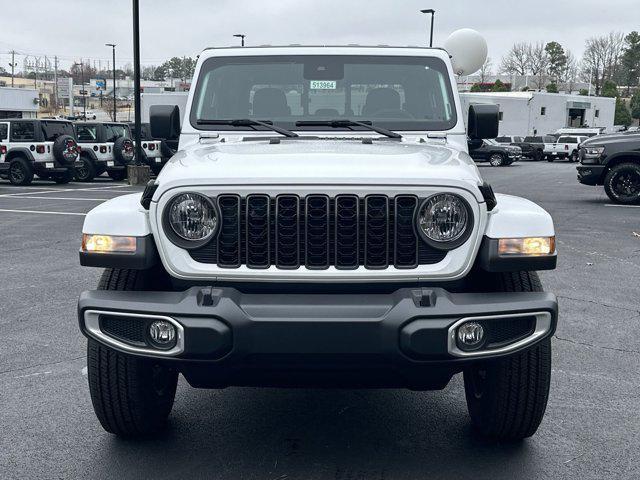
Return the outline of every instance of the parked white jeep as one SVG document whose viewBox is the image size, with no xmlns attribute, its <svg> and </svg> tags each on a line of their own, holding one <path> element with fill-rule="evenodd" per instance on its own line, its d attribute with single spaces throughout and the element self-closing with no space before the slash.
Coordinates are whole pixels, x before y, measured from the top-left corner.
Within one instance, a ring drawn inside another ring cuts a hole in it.
<svg viewBox="0 0 640 480">
<path fill-rule="evenodd" d="M 9 119 L 0 121 L 0 178 L 7 178 L 12 184 L 22 186 L 31 184 L 35 175 L 42 179 L 51 179 L 58 183 L 67 183 L 73 179 L 73 166 L 78 156 L 79 151 L 74 132 L 72 123 L 67 121 L 30 119 Z"/>
<path fill-rule="evenodd" d="M 75 127 L 78 142 L 82 150 L 80 157 L 75 164 L 75 179 L 82 182 L 89 182 L 106 171 L 110 178 L 117 180 L 125 180 L 127 173 L 127 166 L 135 160 L 134 143 L 131 139 L 132 135 L 128 124 L 108 122 L 76 122 Z"/>
<path fill-rule="evenodd" d="M 177 152 L 143 194 L 125 195 L 104 203 L 86 215 L 80 257 L 81 265 L 106 268 L 97 289 L 80 294 L 79 326 L 88 339 L 88 378 L 95 411 L 104 429 L 121 436 L 146 435 L 163 427 L 172 408 L 179 373 L 194 387 L 221 388 L 234 385 L 267 386 L 396 387 L 424 390 L 444 388 L 454 374 L 463 373 L 471 422 L 483 435 L 504 440 L 520 439 L 534 434 L 546 408 L 551 370 L 551 338 L 557 324 L 557 301 L 553 294 L 543 292 L 536 270 L 556 268 L 555 230 L 550 214 L 526 199 L 493 193 L 468 154 L 466 138 L 496 138 L 499 113 L 494 105 L 470 106 L 467 129 L 454 74 L 477 69 L 485 59 L 464 59 L 473 46 L 456 40 L 445 49 L 376 47 L 283 47 L 207 49 L 199 56 Z M 179 126 L 175 108 L 157 105 L 150 113 L 154 138 L 172 138 Z"/>
</svg>

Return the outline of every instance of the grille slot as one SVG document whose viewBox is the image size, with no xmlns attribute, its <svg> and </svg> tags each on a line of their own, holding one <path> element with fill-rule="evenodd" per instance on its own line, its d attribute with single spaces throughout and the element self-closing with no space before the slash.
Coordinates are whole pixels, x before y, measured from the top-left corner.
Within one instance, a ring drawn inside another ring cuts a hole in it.
<svg viewBox="0 0 640 480">
<path fill-rule="evenodd" d="M 330 226 L 329 222 L 330 216 L 330 202 L 328 197 L 324 195 L 311 195 L 306 198 L 306 207 L 305 216 L 306 220 L 305 237 L 306 252 L 305 263 L 306 267 L 312 269 L 319 269 L 328 268 L 330 261 Z"/>
<path fill-rule="evenodd" d="M 281 195 L 276 198 L 275 220 L 274 218 L 275 230 L 275 263 L 278 268 L 289 269 L 294 269 L 300 267 L 300 251 L 299 247 L 300 239 L 299 219 L 300 215 L 300 211 L 299 198 L 294 195 Z"/>
<path fill-rule="evenodd" d="M 383 269 L 388 267 L 389 251 L 389 204 L 387 196 L 377 195 L 372 195 L 365 198 L 365 234 L 364 257 L 364 264 L 366 268 L 375 269 Z"/>
<path fill-rule="evenodd" d="M 222 217 L 219 238 L 202 247 L 188 252 L 196 262 L 217 265 L 222 268 L 237 268 L 243 265 L 253 269 L 267 268 L 273 265 L 280 269 L 296 269 L 302 266 L 308 269 L 325 269 L 331 266 L 345 270 L 363 267 L 370 269 L 384 269 L 392 265 L 397 268 L 410 269 L 443 261 L 446 251 L 436 250 L 418 239 L 414 226 L 415 212 L 420 202 L 418 196 L 402 195 L 391 198 L 384 195 L 369 195 L 364 198 L 349 194 L 342 194 L 332 198 L 326 195 L 314 194 L 302 197 L 292 194 L 283 194 L 272 197 L 262 194 L 253 194 L 243 197 L 233 194 L 224 194 L 216 197 Z"/>
<path fill-rule="evenodd" d="M 270 198 L 266 195 L 249 195 L 246 201 L 246 263 L 249 268 L 268 268 L 270 265 L 270 240 L 271 234 L 270 203 Z"/>
</svg>

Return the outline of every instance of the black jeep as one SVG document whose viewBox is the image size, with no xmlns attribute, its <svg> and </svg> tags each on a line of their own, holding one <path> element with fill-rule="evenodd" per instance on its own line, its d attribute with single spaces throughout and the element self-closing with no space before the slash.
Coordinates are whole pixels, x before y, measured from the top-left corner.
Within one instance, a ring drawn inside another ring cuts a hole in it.
<svg viewBox="0 0 640 480">
<path fill-rule="evenodd" d="M 468 140 L 469 154 L 476 162 L 488 162 L 492 167 L 507 166 L 520 159 L 522 155 L 522 151 L 518 146 L 504 145 L 499 143 L 491 139 L 483 140 Z"/>
<path fill-rule="evenodd" d="M 592 186 L 603 185 L 606 193 L 613 202 L 623 204 L 640 204 L 640 133 L 625 134 L 605 135 L 593 137 L 582 143 L 579 153 L 580 164 L 577 168 L 579 183 Z"/>
</svg>

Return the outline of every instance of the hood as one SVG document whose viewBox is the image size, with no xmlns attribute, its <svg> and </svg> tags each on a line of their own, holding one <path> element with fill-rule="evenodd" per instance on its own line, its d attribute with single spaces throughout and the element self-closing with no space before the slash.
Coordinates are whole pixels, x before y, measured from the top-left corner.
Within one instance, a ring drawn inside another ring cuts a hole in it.
<svg viewBox="0 0 640 480">
<path fill-rule="evenodd" d="M 343 184 L 362 185 L 443 185 L 474 189 L 482 182 L 478 169 L 467 153 L 445 145 L 375 140 L 371 143 L 364 143 L 360 140 L 291 140 L 283 139 L 278 143 L 271 143 L 267 140 L 257 140 L 209 144 L 195 144 L 176 154 L 164 167 L 159 177 L 160 190 L 187 185 L 308 185 L 312 184 L 329 185 Z"/>
<path fill-rule="evenodd" d="M 581 146 L 606 145 L 610 143 L 636 142 L 640 141 L 640 133 L 630 133 L 626 134 L 610 134 L 600 135 L 594 136 L 588 139 L 581 143 Z"/>
</svg>

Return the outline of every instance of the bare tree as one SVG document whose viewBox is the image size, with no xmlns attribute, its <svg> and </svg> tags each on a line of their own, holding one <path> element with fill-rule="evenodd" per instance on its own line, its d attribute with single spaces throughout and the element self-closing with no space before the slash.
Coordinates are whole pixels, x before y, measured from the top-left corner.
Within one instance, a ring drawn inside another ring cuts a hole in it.
<svg viewBox="0 0 640 480">
<path fill-rule="evenodd" d="M 514 44 L 506 55 L 502 59 L 500 70 L 503 73 L 514 75 L 519 75 L 523 76 L 528 74 L 530 70 L 530 54 L 531 46 L 526 43 L 522 42 Z"/>
<path fill-rule="evenodd" d="M 484 63 L 479 72 L 480 76 L 480 81 L 481 83 L 485 83 L 488 77 L 492 75 L 492 61 L 491 57 L 487 57 Z"/>
<path fill-rule="evenodd" d="M 600 94 L 601 87 L 605 80 L 614 79 L 618 70 L 624 44 L 624 35 L 619 32 L 611 32 L 607 35 L 598 37 L 591 37 L 586 42 L 582 62 L 582 78 L 594 84 L 596 96 Z"/>
<path fill-rule="evenodd" d="M 539 91 L 543 88 L 546 80 L 549 62 L 549 58 L 545 48 L 545 43 L 539 42 L 534 45 L 529 45 L 529 64 L 531 73 L 535 79 L 536 87 Z"/>
<path fill-rule="evenodd" d="M 567 50 L 565 51 L 566 58 L 566 63 L 564 68 L 561 74 L 560 80 L 564 86 L 564 90 L 568 93 L 571 93 L 574 89 L 575 85 L 577 81 L 579 69 L 580 68 L 579 63 L 571 51 Z"/>
</svg>

